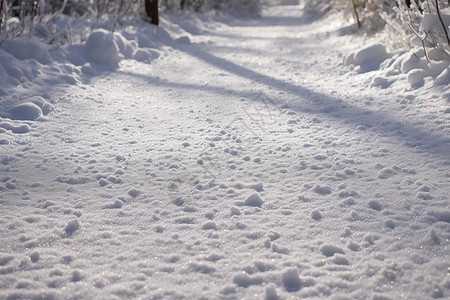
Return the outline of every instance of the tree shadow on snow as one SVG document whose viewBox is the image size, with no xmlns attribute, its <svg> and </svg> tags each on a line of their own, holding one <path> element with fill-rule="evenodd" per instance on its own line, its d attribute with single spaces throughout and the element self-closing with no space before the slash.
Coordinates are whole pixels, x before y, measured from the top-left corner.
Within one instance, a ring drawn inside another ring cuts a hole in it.
<svg viewBox="0 0 450 300">
<path fill-rule="evenodd" d="M 405 146 L 440 156 L 445 160 L 450 160 L 450 154 L 448 150 L 450 145 L 450 139 L 447 137 L 433 134 L 420 127 L 416 126 L 394 119 L 382 112 L 370 111 L 359 107 L 353 106 L 337 98 L 321 93 L 268 76 L 207 52 L 203 50 L 201 46 L 193 44 L 183 45 L 173 43 L 172 45 L 175 49 L 197 58 L 212 66 L 240 77 L 245 78 L 290 94 L 305 100 L 300 104 L 295 104 L 287 103 L 281 99 L 271 99 L 275 105 L 284 106 L 288 105 L 289 109 L 299 112 L 318 115 L 338 121 L 347 126 L 352 125 L 356 128 L 359 126 L 368 130 L 373 130 L 374 134 L 386 136 L 394 137 L 403 142 Z M 258 97 L 253 99 L 258 101 Z"/>
<path fill-rule="evenodd" d="M 151 76 L 129 72 L 120 70 L 116 72 L 119 73 L 124 74 L 128 76 L 132 76 L 146 81 L 150 84 L 154 84 L 160 87 L 164 87 L 177 89 L 184 90 L 191 90 L 208 92 L 213 94 L 224 95 L 228 95 L 236 97 L 245 98 L 250 98 L 254 97 L 258 94 L 253 91 L 246 92 L 230 89 L 220 86 L 215 86 L 208 84 L 191 84 L 187 83 L 173 82 L 165 80 L 162 80 L 158 77 Z"/>
</svg>

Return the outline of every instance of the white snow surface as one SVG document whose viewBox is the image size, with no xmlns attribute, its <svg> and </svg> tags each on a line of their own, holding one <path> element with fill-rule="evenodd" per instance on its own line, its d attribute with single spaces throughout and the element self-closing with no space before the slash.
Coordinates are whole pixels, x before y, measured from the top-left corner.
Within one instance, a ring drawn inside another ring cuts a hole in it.
<svg viewBox="0 0 450 300">
<path fill-rule="evenodd" d="M 450 297 L 449 239 L 450 235 L 450 93 L 448 61 L 428 63 L 419 50 L 389 52 L 377 39 L 343 34 L 345 25 L 337 15 L 315 20 L 304 14 L 300 5 L 280 5 L 266 10 L 261 18 L 209 20 L 201 16 L 163 16 L 160 29 L 147 24 L 118 27 L 113 35 L 107 28 L 93 30 L 90 37 L 71 46 L 52 49 L 32 40 L 4 42 L 0 47 L 0 299 L 390 299 L 426 299 Z"/>
</svg>

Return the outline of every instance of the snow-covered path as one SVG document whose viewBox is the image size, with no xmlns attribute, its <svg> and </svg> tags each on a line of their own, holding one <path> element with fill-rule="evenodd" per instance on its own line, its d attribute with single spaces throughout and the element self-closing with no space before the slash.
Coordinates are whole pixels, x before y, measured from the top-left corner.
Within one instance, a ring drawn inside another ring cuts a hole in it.
<svg viewBox="0 0 450 300">
<path fill-rule="evenodd" d="M 361 40 L 337 34 L 341 23 L 332 19 L 308 23 L 298 6 L 276 6 L 259 19 L 207 24 L 194 28 L 191 23 L 170 30 L 179 33 L 169 45 L 159 49 L 160 57 L 149 64 L 124 59 L 117 71 L 94 78 L 88 83 L 46 93 L 60 96 L 58 111 L 50 115 L 48 122 L 31 122 L 32 130 L 27 134 L 2 133 L 0 149 L 0 226 L 0 299 L 276 299 L 320 298 L 347 299 L 425 299 L 449 296 L 450 179 L 449 120 L 438 97 L 417 94 L 399 82 L 386 89 L 368 88 L 372 73 L 348 73 L 347 67 L 340 65 L 346 51 L 357 49 Z"/>
</svg>

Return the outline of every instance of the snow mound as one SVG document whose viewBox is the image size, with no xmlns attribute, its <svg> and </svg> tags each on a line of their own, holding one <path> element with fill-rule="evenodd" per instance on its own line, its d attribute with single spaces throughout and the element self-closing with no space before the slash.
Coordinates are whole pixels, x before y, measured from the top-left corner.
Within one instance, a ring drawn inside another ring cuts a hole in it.
<svg viewBox="0 0 450 300">
<path fill-rule="evenodd" d="M 53 111 L 54 109 L 54 105 L 47 101 L 47 100 L 40 96 L 35 96 L 30 99 L 30 101 L 39 107 L 44 115 L 46 115 Z"/>
<path fill-rule="evenodd" d="M 153 60 L 159 57 L 159 54 L 155 51 L 148 49 L 137 49 L 133 54 L 132 58 L 138 61 L 146 63 L 150 63 Z"/>
<path fill-rule="evenodd" d="M 265 300 L 276 300 L 280 299 L 278 295 L 277 294 L 276 288 L 272 285 L 270 285 L 266 287 L 265 292 Z"/>
<path fill-rule="evenodd" d="M 119 33 L 115 32 L 116 33 L 112 34 L 112 39 L 118 50 L 123 57 L 127 58 L 131 58 L 136 51 L 137 46 L 138 46 L 136 41 L 132 40 L 128 40 Z M 105 37 L 108 41 L 111 37 L 111 33 L 104 30 L 102 30 L 106 37 Z M 112 44 L 109 46 L 114 47 Z"/>
<path fill-rule="evenodd" d="M 34 39 L 26 40 L 4 40 L 0 45 L 0 117 L 15 120 L 22 120 L 31 121 L 38 120 L 55 110 L 53 103 L 58 102 L 58 97 L 49 100 L 47 86 L 58 87 L 61 91 L 63 87 L 76 85 L 84 81 L 87 77 L 96 76 L 104 72 L 108 72 L 117 67 L 119 62 L 124 59 L 132 59 L 144 63 L 149 63 L 159 57 L 159 52 L 139 44 L 139 35 L 131 35 L 126 33 L 127 29 L 114 33 L 105 29 L 95 29 L 87 37 L 85 42 L 81 42 L 86 36 L 82 36 L 80 42 L 70 45 L 57 48 Z M 157 39 L 154 32 L 147 32 L 147 39 Z M 19 94 L 15 87 L 21 87 Z M 17 129 L 12 131 L 17 134 Z"/>
<path fill-rule="evenodd" d="M 386 89 L 397 80 L 406 80 L 409 84 L 411 88 L 415 89 L 424 86 L 427 77 L 434 80 L 434 86 L 446 86 L 450 83 L 449 75 L 450 62 L 445 51 L 438 47 L 434 48 L 428 48 L 424 50 L 421 41 L 416 37 L 410 41 L 416 47 L 410 51 L 402 53 L 388 53 L 384 45 L 376 43 L 349 54 L 344 59 L 344 64 L 349 66 L 358 73 L 364 73 L 374 71 L 380 74 L 373 77 L 370 83 L 370 87 L 376 87 Z"/>
<path fill-rule="evenodd" d="M 24 60 L 33 59 L 37 61 L 42 64 L 50 64 L 53 60 L 49 52 L 49 46 L 34 40 L 18 41 L 12 40 L 8 40 L 3 42 L 1 48 L 12 55 L 16 58 L 20 60 Z"/>
<path fill-rule="evenodd" d="M 29 132 L 31 129 L 31 127 L 27 124 L 18 124 L 18 125 L 8 122 L 1 122 L 0 124 L 0 128 L 10 131 L 13 133 L 15 133 L 20 134 Z"/>
<path fill-rule="evenodd" d="M 261 207 L 263 203 L 263 200 L 262 200 L 260 195 L 259 194 L 255 192 L 256 193 L 253 193 L 245 199 L 245 205 L 250 206 Z"/>
<path fill-rule="evenodd" d="M 126 38 L 120 33 L 117 32 L 113 33 L 104 29 L 95 29 L 89 36 L 84 45 L 84 51 L 88 60 L 92 63 L 116 66 L 123 59 L 134 59 L 138 61 L 148 63 L 150 62 L 159 56 L 158 52 L 145 48 L 140 48 L 136 37 L 131 37 L 130 40 Z M 96 71 L 88 64 L 83 66 L 83 73 L 90 75 L 95 75 Z M 72 55 L 77 58 L 76 60 L 82 59 L 75 53 Z M 77 64 L 82 64 L 79 60 Z"/>
<path fill-rule="evenodd" d="M 437 86 L 440 85 L 448 85 L 448 80 L 443 79 L 448 71 L 450 65 L 450 61 L 444 60 L 441 56 L 442 52 L 438 49 L 432 49 L 427 53 L 422 49 L 409 52 L 402 55 L 395 61 L 393 67 L 390 68 L 391 73 L 395 73 L 391 71 L 397 66 L 400 66 L 400 72 L 407 75 L 407 80 L 411 87 L 415 88 L 423 85 L 425 78 L 429 77 L 437 79 L 434 84 Z"/>
<path fill-rule="evenodd" d="M 41 96 L 36 96 L 31 98 L 25 102 L 16 104 L 11 107 L 7 115 L 10 119 L 17 120 L 25 120 L 32 121 L 41 119 L 43 116 L 48 114 L 54 110 L 54 106 Z"/>
<path fill-rule="evenodd" d="M 22 81 L 30 80 L 33 76 L 33 70 L 31 66 L 19 60 L 14 56 L 7 51 L 0 48 L 0 84 L 3 88 L 9 85 L 18 86 Z"/>
<path fill-rule="evenodd" d="M 438 76 L 437 77 L 435 81 L 435 85 L 437 86 L 441 86 L 450 85 L 450 67 L 448 68 L 447 68 Z"/>
<path fill-rule="evenodd" d="M 370 61 L 382 59 L 386 57 L 387 53 L 385 46 L 381 44 L 374 44 L 369 46 L 368 46 L 360 50 L 354 54 L 354 60 L 355 64 L 361 65 Z"/>
<path fill-rule="evenodd" d="M 291 268 L 286 268 L 282 273 L 282 281 L 285 288 L 288 292 L 294 292 L 299 291 L 302 285 L 301 281 L 299 277 L 298 269 L 295 267 L 289 267 Z"/>
<path fill-rule="evenodd" d="M 362 73 L 371 71 L 378 70 L 380 65 L 385 59 L 389 57 L 385 46 L 381 44 L 377 43 L 365 47 L 361 49 L 346 56 L 344 63 L 347 65 L 354 65 L 359 67 L 358 71 Z"/>
<path fill-rule="evenodd" d="M 80 224 L 78 220 L 76 219 L 69 221 L 65 227 L 64 230 L 68 236 L 70 236 L 76 231 L 80 228 Z"/>
<path fill-rule="evenodd" d="M 102 64 L 117 65 L 122 58 L 122 57 L 119 51 L 119 47 L 113 34 L 103 29 L 97 29 L 92 32 L 88 38 L 84 46 L 87 56 L 92 62 Z"/>
<path fill-rule="evenodd" d="M 329 244 L 325 244 L 320 247 L 321 254 L 322 253 L 324 256 L 329 257 L 333 256 L 337 253 L 341 254 L 345 254 L 343 249 L 341 247 Z"/>
<path fill-rule="evenodd" d="M 103 64 L 115 66 L 123 59 L 134 59 L 141 62 L 148 63 L 159 57 L 158 52 L 146 48 L 139 47 L 137 37 L 130 36 L 129 40 L 120 33 L 116 32 L 113 33 L 104 29 L 95 29 L 89 36 L 84 45 L 85 54 L 91 63 Z M 83 66 L 83 73 L 95 75 L 97 71 L 88 69 L 87 68 L 91 66 L 88 64 Z"/>
<path fill-rule="evenodd" d="M 43 113 L 40 107 L 34 103 L 30 102 L 27 102 L 16 105 L 10 110 L 11 118 L 17 120 L 36 120 L 43 116 Z"/>
</svg>

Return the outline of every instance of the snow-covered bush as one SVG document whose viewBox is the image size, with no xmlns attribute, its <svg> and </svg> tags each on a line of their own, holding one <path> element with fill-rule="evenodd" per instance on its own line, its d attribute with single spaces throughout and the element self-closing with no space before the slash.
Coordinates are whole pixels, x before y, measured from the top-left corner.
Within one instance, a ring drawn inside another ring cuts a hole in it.
<svg viewBox="0 0 450 300">
<path fill-rule="evenodd" d="M 0 0 L 0 40 L 9 39 L 13 39 L 19 36 L 26 37 L 36 37 L 50 44 L 58 44 L 70 42 L 70 24 L 65 21 L 61 21 L 59 17 L 62 15 L 68 2 L 67 0 L 57 0 L 49 1 L 43 0 L 39 1 L 25 0 L 21 1 L 11 0 Z"/>
<path fill-rule="evenodd" d="M 384 37 L 384 40 L 379 39 L 377 45 L 370 45 L 354 53 L 348 53 L 344 60 L 344 64 L 353 66 L 354 70 L 358 72 L 366 72 L 381 68 L 383 75 L 376 77 L 371 86 L 388 86 L 390 82 L 389 77 L 398 74 L 406 74 L 406 79 L 413 88 L 423 86 L 427 77 L 432 79 L 435 85 L 445 86 L 449 84 L 450 62 L 450 1 L 444 0 L 397 0 L 393 1 L 377 0 L 303 0 L 305 11 L 315 15 L 341 14 L 343 19 L 350 23 L 352 29 L 345 32 L 371 35 L 378 32 L 383 32 L 378 37 Z M 394 58 L 389 59 L 388 51 L 393 49 L 412 50 Z"/>
<path fill-rule="evenodd" d="M 386 45 L 392 48 L 405 48 L 413 46 L 425 47 L 438 47 L 442 49 L 444 53 L 450 54 L 449 48 L 450 2 L 445 0 L 397 0 L 393 1 L 377 0 L 304 0 L 304 4 L 305 10 L 311 13 L 320 13 L 325 14 L 331 12 L 342 12 L 345 19 L 349 22 L 353 22 L 361 31 L 369 34 L 383 30 L 388 32 L 389 40 L 386 40 Z"/>
<path fill-rule="evenodd" d="M 62 38 L 55 39 L 53 35 L 58 34 L 64 36 L 66 41 L 70 39 L 70 27 L 63 28 L 55 25 L 62 14 L 72 17 L 90 15 L 98 18 L 105 14 L 114 15 L 118 22 L 127 22 L 126 17 L 144 17 L 145 13 L 144 4 L 144 0 L 26 0 L 0 0 L 0 38 L 14 38 L 18 36 L 31 36 L 44 35 L 43 39 L 58 40 Z M 160 0 L 160 9 L 173 11 L 178 10 L 206 11 L 217 10 L 237 15 L 259 15 L 262 9 L 262 0 Z"/>
<path fill-rule="evenodd" d="M 435 0 L 423 1 L 424 0 L 411 1 L 410 6 L 406 5 L 403 1 L 397 0 L 397 6 L 395 9 L 395 14 L 397 22 L 396 27 L 403 29 L 402 35 L 412 36 L 412 44 L 416 46 L 424 47 L 424 49 L 428 47 L 439 47 L 448 52 L 450 43 L 448 34 L 450 23 L 450 3 L 446 1 Z"/>
<path fill-rule="evenodd" d="M 445 87 L 449 84 L 450 60 L 450 43 L 448 34 L 450 22 L 450 11 L 449 2 L 436 0 L 414 0 L 410 1 L 400 0 L 393 1 L 390 5 L 377 0 L 372 1 L 366 1 L 364 7 L 352 7 L 354 15 L 359 14 L 354 20 L 354 29 L 367 33 L 381 30 L 385 31 L 379 37 L 385 37 L 384 41 L 378 38 L 378 43 L 348 54 L 344 60 L 344 64 L 351 66 L 356 72 L 366 72 L 380 69 L 381 73 L 372 81 L 371 86 L 387 87 L 392 83 L 392 77 L 402 74 L 406 74 L 406 79 L 413 89 L 424 85 L 427 78 L 433 80 L 433 85 Z M 403 49 L 398 54 L 391 57 L 387 49 Z"/>
<path fill-rule="evenodd" d="M 395 1 L 373 0 L 333 0 L 329 1 L 325 0 L 304 0 L 304 7 L 307 12 L 317 14 L 338 13 L 338 12 L 342 13 L 345 20 L 355 24 L 367 33 L 372 33 L 384 29 L 385 21 L 382 17 L 383 13 L 391 11 L 395 5 Z"/>
</svg>

